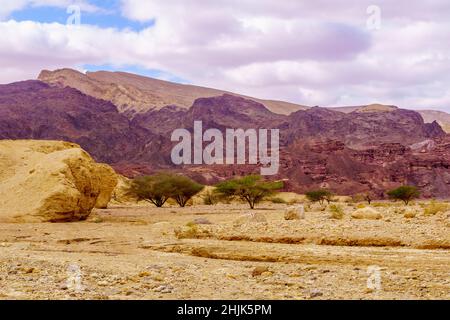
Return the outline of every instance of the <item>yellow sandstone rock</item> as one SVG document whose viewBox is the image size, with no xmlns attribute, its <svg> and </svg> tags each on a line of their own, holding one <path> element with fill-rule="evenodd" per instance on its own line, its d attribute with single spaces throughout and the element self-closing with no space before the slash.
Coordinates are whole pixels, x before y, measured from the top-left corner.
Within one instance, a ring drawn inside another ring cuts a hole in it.
<svg viewBox="0 0 450 320">
<path fill-rule="evenodd" d="M 113 169 L 106 165 L 97 163 L 83 150 L 76 144 L 61 141 L 9 140 L 0 140 L 0 221 L 7 222 L 52 222 L 75 221 L 83 220 L 87 218 L 95 206 L 102 207 L 106 206 L 117 183 L 117 178 Z"/>
<path fill-rule="evenodd" d="M 362 208 L 357 210 L 352 213 L 352 218 L 357 219 L 364 219 L 375 220 L 382 219 L 383 217 L 377 210 L 369 207 L 365 207 L 367 208 Z"/>
</svg>

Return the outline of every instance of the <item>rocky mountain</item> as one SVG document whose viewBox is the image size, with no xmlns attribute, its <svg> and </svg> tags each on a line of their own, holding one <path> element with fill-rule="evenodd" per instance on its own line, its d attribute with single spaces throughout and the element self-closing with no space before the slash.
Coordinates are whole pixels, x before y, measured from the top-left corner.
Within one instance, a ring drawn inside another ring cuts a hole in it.
<svg viewBox="0 0 450 320">
<path fill-rule="evenodd" d="M 67 87 L 63 88 L 52 87 L 45 83 L 38 81 L 27 81 L 6 85 L 0 85 L 0 139 L 9 139 L 63 140 L 77 143 L 94 156 L 96 160 L 108 163 L 116 163 L 124 160 L 128 161 L 140 154 L 153 155 L 152 161 L 157 161 L 154 150 L 159 142 L 158 137 L 153 135 L 146 129 L 132 126 L 130 120 L 118 111 L 112 103 L 86 95 L 75 89 Z"/>
<path fill-rule="evenodd" d="M 75 70 L 69 69 L 60 69 L 62 70 L 50 71 L 45 70 L 40 73 L 38 79 L 44 82 L 61 87 L 73 87 L 88 95 L 111 102 L 117 106 L 120 112 L 123 112 L 131 117 L 137 113 L 144 113 L 150 110 L 157 110 L 169 105 L 175 105 L 184 109 L 189 109 L 197 98 L 212 97 L 227 94 L 244 97 L 262 104 L 275 113 L 287 114 L 307 107 L 282 101 L 264 100 L 244 96 L 226 91 L 190 85 L 179 84 L 123 72 L 109 72 L 105 71 L 81 73 Z"/>
<path fill-rule="evenodd" d="M 450 133 L 450 114 L 447 113 L 442 111 L 430 110 L 422 110 L 418 111 L 422 116 L 426 123 L 427 122 L 437 121 L 446 132 Z"/>
<path fill-rule="evenodd" d="M 300 110 L 288 115 L 274 113 L 259 102 L 230 94 L 196 99 L 189 108 L 172 105 L 135 113 L 133 117 L 128 116 L 109 101 L 93 97 L 71 87 L 50 85 L 40 81 L 27 81 L 6 85 L 0 85 L 0 139 L 22 139 L 63 140 L 79 144 L 98 161 L 109 163 L 120 173 L 130 176 L 165 169 L 179 170 L 205 183 L 213 183 L 230 176 L 259 172 L 259 167 L 251 165 L 175 166 L 171 163 L 170 152 L 175 143 L 169 141 L 172 130 L 179 128 L 192 129 L 194 121 L 202 121 L 204 129 L 215 128 L 223 130 L 227 128 L 280 128 L 280 170 L 278 175 L 272 178 L 286 180 L 287 189 L 302 192 L 314 187 L 328 187 L 339 193 L 348 194 L 370 190 L 380 195 L 388 188 L 407 183 L 418 185 L 426 196 L 448 196 L 450 192 L 450 138 L 436 122 L 426 124 L 418 112 L 394 108 L 387 110 L 372 109 L 347 113 L 318 107 Z"/>
<path fill-rule="evenodd" d="M 61 87 L 72 87 L 90 96 L 109 101 L 116 105 L 119 111 L 131 118 L 137 113 L 145 113 L 149 111 L 155 111 L 170 105 L 179 107 L 181 109 L 189 109 L 196 99 L 212 97 L 228 94 L 245 98 L 262 104 L 274 113 L 286 115 L 301 110 L 305 110 L 310 107 L 282 101 L 263 100 L 221 90 L 214 89 L 191 85 L 185 85 L 151 78 L 123 72 L 111 72 L 103 71 L 82 73 L 72 69 L 61 69 L 53 71 L 44 70 L 40 74 L 38 79 L 49 84 Z M 332 109 L 346 113 L 355 112 L 361 113 L 388 112 L 398 108 L 394 106 L 377 104 L 363 106 L 337 107 Z M 419 110 L 426 123 L 438 122 L 445 131 L 450 132 L 450 114 L 441 111 Z"/>
<path fill-rule="evenodd" d="M 447 132 L 450 133 L 450 114 L 442 111 L 432 110 L 416 110 L 422 117 L 426 123 L 431 123 L 435 121 Z M 394 106 L 377 104 L 371 104 L 373 105 L 362 106 L 344 107 L 340 107 L 332 108 L 332 110 L 340 111 L 346 113 L 356 112 L 358 113 L 371 112 L 375 111 L 380 112 L 388 112 L 396 110 L 398 108 Z"/>
</svg>

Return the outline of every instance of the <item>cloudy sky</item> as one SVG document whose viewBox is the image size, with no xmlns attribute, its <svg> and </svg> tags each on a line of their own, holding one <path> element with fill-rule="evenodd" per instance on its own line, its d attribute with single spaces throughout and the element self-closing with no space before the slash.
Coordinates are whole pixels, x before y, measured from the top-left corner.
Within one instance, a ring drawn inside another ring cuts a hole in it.
<svg viewBox="0 0 450 320">
<path fill-rule="evenodd" d="M 285 100 L 306 105 L 334 106 L 366 104 L 376 102 L 414 109 L 437 109 L 450 111 L 450 0 L 313 0 L 102 0 L 0 0 L 0 83 L 36 78 L 40 70 L 68 67 L 84 70 L 122 70 L 180 82 L 219 88 L 263 98 Z"/>
</svg>

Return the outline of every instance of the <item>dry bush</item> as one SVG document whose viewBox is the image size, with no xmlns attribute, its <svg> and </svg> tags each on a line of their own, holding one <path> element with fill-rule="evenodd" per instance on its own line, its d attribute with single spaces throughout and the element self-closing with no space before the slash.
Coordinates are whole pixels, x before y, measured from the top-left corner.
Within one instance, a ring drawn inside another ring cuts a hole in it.
<svg viewBox="0 0 450 320">
<path fill-rule="evenodd" d="M 307 204 L 304 204 L 304 211 L 306 212 L 310 212 L 311 210 L 311 206 L 308 202 Z"/>
<path fill-rule="evenodd" d="M 360 203 L 356 205 L 357 210 L 358 209 L 362 209 L 366 207 L 366 206 L 367 205 Z"/>
<path fill-rule="evenodd" d="M 190 222 L 183 228 L 178 228 L 174 230 L 175 236 L 179 239 L 199 239 L 206 238 L 210 237 L 210 234 L 208 230 L 201 230 L 195 223 L 191 222 Z"/>
<path fill-rule="evenodd" d="M 415 218 L 417 214 L 415 213 L 417 212 L 411 211 L 407 211 L 406 213 L 405 211 L 404 217 L 408 219 L 410 219 Z"/>
<path fill-rule="evenodd" d="M 393 205 L 392 203 L 382 202 L 376 202 L 371 204 L 372 207 L 376 207 L 387 208 L 392 206 Z"/>
<path fill-rule="evenodd" d="M 343 219 L 344 217 L 344 211 L 341 205 L 336 204 L 332 204 L 331 206 L 330 204 L 331 218 L 336 219 Z"/>
<path fill-rule="evenodd" d="M 364 196 L 361 194 L 355 194 L 354 196 L 353 194 L 349 200 L 349 202 L 356 204 L 365 201 Z"/>
<path fill-rule="evenodd" d="M 206 205 L 214 205 L 218 203 L 219 201 L 219 197 L 212 191 L 208 191 L 203 194 L 205 195 L 202 195 L 203 203 Z"/>
<path fill-rule="evenodd" d="M 435 201 L 431 201 L 424 209 L 424 215 L 430 216 L 431 215 L 437 215 L 435 214 L 446 212 L 448 209 L 449 211 L 449 205 L 446 203 L 440 203 Z"/>
<path fill-rule="evenodd" d="M 271 198 L 270 201 L 275 204 L 285 204 L 287 203 L 286 200 L 282 199 L 284 198 L 278 197 L 273 197 L 275 198 Z"/>
<path fill-rule="evenodd" d="M 394 213 L 397 214 L 405 214 L 406 210 L 405 208 L 401 208 L 397 207 L 398 208 L 394 208 Z"/>
</svg>

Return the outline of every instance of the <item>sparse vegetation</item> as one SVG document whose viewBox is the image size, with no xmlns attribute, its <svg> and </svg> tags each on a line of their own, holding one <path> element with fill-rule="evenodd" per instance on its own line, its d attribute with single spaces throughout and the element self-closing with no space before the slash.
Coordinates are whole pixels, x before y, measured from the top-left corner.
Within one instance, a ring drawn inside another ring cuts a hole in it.
<svg viewBox="0 0 450 320">
<path fill-rule="evenodd" d="M 447 212 L 445 211 L 449 210 L 449 205 L 446 203 L 439 203 L 433 200 L 429 204 L 424 207 L 424 215 L 430 216 L 431 215 L 435 215 L 442 212 Z"/>
<path fill-rule="evenodd" d="M 374 207 L 387 208 L 392 206 L 392 204 L 385 202 L 374 202 L 376 203 L 372 203 L 371 206 Z"/>
<path fill-rule="evenodd" d="M 344 215 L 344 211 L 342 207 L 338 204 L 331 204 L 329 208 L 331 212 L 331 218 L 336 219 L 343 219 Z"/>
<path fill-rule="evenodd" d="M 419 197 L 420 193 L 416 186 L 409 186 L 405 185 L 389 191 L 388 190 L 387 194 L 391 199 L 396 200 L 400 200 L 404 202 L 406 206 L 407 205 L 414 199 Z"/>
<path fill-rule="evenodd" d="M 359 193 L 354 195 L 353 194 L 351 198 L 353 203 L 359 203 L 364 201 L 368 202 L 368 203 L 370 206 L 373 200 L 374 200 L 375 196 L 372 192 L 365 192 L 363 193 Z"/>
<path fill-rule="evenodd" d="M 367 192 L 362 195 L 365 201 L 367 201 L 369 205 L 371 205 L 371 201 L 372 202 L 374 198 L 374 194 L 370 192 Z"/>
<path fill-rule="evenodd" d="M 334 196 L 332 192 L 326 189 L 319 189 L 317 190 L 312 190 L 308 192 L 305 194 L 308 200 L 312 202 L 318 202 L 322 205 L 326 200 L 329 204 L 332 200 Z"/>
<path fill-rule="evenodd" d="M 359 194 L 355 194 L 351 196 L 351 202 L 354 203 L 359 203 L 363 201 L 364 201 L 364 196 L 362 194 L 358 193 Z"/>
<path fill-rule="evenodd" d="M 218 203 L 219 202 L 219 198 L 218 198 L 217 194 L 212 191 L 208 191 L 204 194 L 202 195 L 203 203 L 206 205 L 214 205 Z"/>
<path fill-rule="evenodd" d="M 159 174 L 152 176 L 143 176 L 135 178 L 131 183 L 129 189 L 127 193 L 132 196 L 134 196 L 139 200 L 141 200 L 153 203 L 157 207 L 162 207 L 170 197 L 173 191 L 173 187 L 168 183 L 166 174 Z"/>
<path fill-rule="evenodd" d="M 284 204 L 288 203 L 282 198 L 278 197 L 274 197 L 270 199 L 271 202 L 275 204 Z"/>
<path fill-rule="evenodd" d="M 153 203 L 156 207 L 161 207 L 171 198 L 182 207 L 184 207 L 190 199 L 205 187 L 193 181 L 187 177 L 173 174 L 160 173 L 152 176 L 142 176 L 134 179 L 131 183 L 128 194 L 135 196 L 139 200 L 147 201 Z"/>
<path fill-rule="evenodd" d="M 180 207 L 185 207 L 189 200 L 194 196 L 204 189 L 204 186 L 194 181 L 187 177 L 178 175 L 172 175 L 168 178 L 168 182 L 173 188 L 172 194 L 169 196 L 177 202 Z"/>
<path fill-rule="evenodd" d="M 233 179 L 217 184 L 215 192 L 223 198 L 228 199 L 237 198 L 248 203 L 251 209 L 254 209 L 256 204 L 269 197 L 274 195 L 279 190 L 284 187 L 282 182 L 271 182 L 262 180 L 261 176 L 255 175 L 252 175 L 241 178 Z"/>
<path fill-rule="evenodd" d="M 293 198 L 295 199 L 291 199 L 286 203 L 289 205 L 294 205 L 300 203 L 301 203 L 300 200 Z"/>
</svg>

